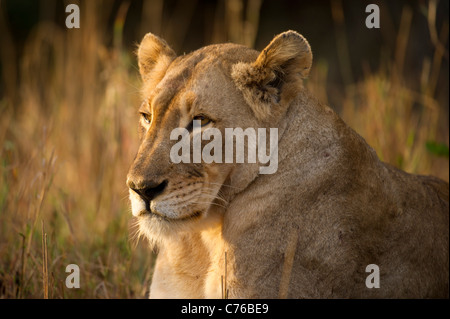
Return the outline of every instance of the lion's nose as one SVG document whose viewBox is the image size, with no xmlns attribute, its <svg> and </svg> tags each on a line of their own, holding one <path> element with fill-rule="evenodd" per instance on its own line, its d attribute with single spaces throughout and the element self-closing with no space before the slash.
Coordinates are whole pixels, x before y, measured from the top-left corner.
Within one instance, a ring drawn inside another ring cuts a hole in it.
<svg viewBox="0 0 450 319">
<path fill-rule="evenodd" d="M 137 186 L 133 181 L 129 179 L 127 182 L 129 188 L 131 189 L 135 192 L 148 204 L 157 196 L 163 192 L 166 187 L 169 181 L 165 180 L 161 183 L 153 182 L 152 181 L 141 183 Z"/>
</svg>

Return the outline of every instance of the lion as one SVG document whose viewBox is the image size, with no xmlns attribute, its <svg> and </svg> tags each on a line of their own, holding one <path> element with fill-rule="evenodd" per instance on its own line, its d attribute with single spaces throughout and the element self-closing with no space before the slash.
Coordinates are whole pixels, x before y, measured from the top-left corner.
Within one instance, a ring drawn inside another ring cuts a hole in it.
<svg viewBox="0 0 450 319">
<path fill-rule="evenodd" d="M 449 184 L 435 177 L 412 175 L 380 161 L 374 150 L 329 107 L 323 104 L 308 92 L 303 83 L 312 66 L 312 51 L 306 39 L 296 31 L 287 31 L 276 36 L 261 52 L 232 43 L 206 46 L 189 54 L 178 56 L 163 39 L 149 33 L 144 37 L 137 50 L 139 71 L 143 81 L 139 126 L 141 144 L 127 177 L 132 213 L 136 218 L 140 231 L 158 251 L 149 298 L 448 298 Z M 186 128 L 193 139 L 192 122 L 200 121 L 202 132 L 213 127 L 224 133 L 225 128 L 278 128 L 278 168 L 275 174 L 260 174 L 258 163 L 205 163 L 174 163 L 168 154 L 176 141 L 169 137 L 175 128 Z"/>
</svg>

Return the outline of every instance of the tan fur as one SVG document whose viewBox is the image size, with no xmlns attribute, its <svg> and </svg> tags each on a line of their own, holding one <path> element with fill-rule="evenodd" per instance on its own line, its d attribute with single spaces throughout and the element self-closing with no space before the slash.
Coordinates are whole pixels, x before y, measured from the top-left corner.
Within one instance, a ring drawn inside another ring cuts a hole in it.
<svg viewBox="0 0 450 319">
<path fill-rule="evenodd" d="M 371 147 L 330 109 L 312 97 L 302 85 L 302 79 L 307 76 L 312 62 L 312 53 L 306 40 L 293 30 L 277 36 L 261 53 L 235 44 L 212 45 L 177 58 L 162 40 L 147 34 L 140 46 L 138 55 L 141 74 L 144 81 L 143 93 L 144 105 L 141 111 L 152 115 L 151 123 L 140 122 L 142 143 L 128 176 L 128 186 L 137 188 L 168 181 L 165 190 L 151 201 L 151 212 L 145 211 L 145 206 L 135 192 L 130 189 L 130 200 L 142 233 L 160 249 L 150 292 L 151 298 L 222 298 L 222 277 L 226 277 L 225 285 L 230 298 L 421 298 L 448 297 L 448 246 L 449 184 L 436 178 L 408 174 L 380 161 Z M 259 175 L 258 164 L 175 164 L 170 161 L 170 149 L 176 142 L 168 139 L 173 128 L 185 127 L 200 113 L 214 120 L 210 125 L 224 131 L 226 127 L 278 128 L 278 171 L 271 175 Z M 380 288 L 367 289 L 365 268 L 371 263 L 380 267 Z"/>
<path fill-rule="evenodd" d="M 250 63 L 241 62 L 233 65 L 231 75 L 237 86 L 242 92 L 246 101 L 252 108 L 257 118 L 261 120 L 267 119 L 268 116 L 279 116 L 278 111 L 284 109 L 281 104 L 288 104 L 297 93 L 302 84 L 301 79 L 308 76 L 312 62 L 312 55 L 310 47 L 305 38 L 293 31 L 288 31 L 274 38 L 269 45 L 265 48 L 254 62 Z"/>
<path fill-rule="evenodd" d="M 149 33 L 142 40 L 137 53 L 138 54 L 139 68 L 140 73 L 144 81 L 144 90 L 147 90 L 147 86 L 152 86 L 157 84 L 165 74 L 165 72 L 172 61 L 176 56 L 175 52 L 171 49 L 165 41 L 154 35 Z"/>
</svg>

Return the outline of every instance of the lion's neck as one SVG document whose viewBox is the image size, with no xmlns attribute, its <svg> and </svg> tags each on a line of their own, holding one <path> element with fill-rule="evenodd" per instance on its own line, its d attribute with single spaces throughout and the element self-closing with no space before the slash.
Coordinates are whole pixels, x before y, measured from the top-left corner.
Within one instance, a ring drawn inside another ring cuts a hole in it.
<svg viewBox="0 0 450 319">
<path fill-rule="evenodd" d="M 160 249 L 150 290 L 150 298 L 221 298 L 221 276 L 223 276 L 223 269 L 219 266 L 223 264 L 224 252 L 224 244 L 222 236 L 222 221 L 223 215 L 213 209 L 202 221 L 189 232 L 184 233 L 166 238 L 159 248 Z"/>
</svg>

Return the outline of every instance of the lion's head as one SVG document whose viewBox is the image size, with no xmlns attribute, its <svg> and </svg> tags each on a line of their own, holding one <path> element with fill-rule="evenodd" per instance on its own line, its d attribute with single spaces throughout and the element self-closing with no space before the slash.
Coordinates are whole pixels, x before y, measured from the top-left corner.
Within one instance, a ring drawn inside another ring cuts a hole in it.
<svg viewBox="0 0 450 319">
<path fill-rule="evenodd" d="M 154 239 L 211 219 L 226 206 L 233 196 L 252 182 L 258 175 L 259 163 L 224 163 L 195 161 L 190 148 L 190 163 L 174 163 L 170 156 L 172 147 L 178 142 L 170 137 L 175 128 L 187 129 L 192 146 L 194 120 L 199 120 L 202 134 L 210 128 L 217 128 L 225 139 L 225 128 L 275 128 L 302 84 L 302 79 L 308 75 L 312 60 L 312 54 L 308 42 L 296 32 L 288 31 L 277 36 L 261 53 L 243 46 L 232 44 L 211 45 L 189 54 L 178 57 L 165 41 L 152 34 L 146 34 L 138 49 L 139 70 L 143 81 L 141 115 L 139 123 L 141 144 L 136 157 L 129 171 L 127 182 L 129 189 L 133 215 L 138 218 L 141 230 L 149 237 Z M 202 148 L 207 144 L 208 140 L 201 140 Z"/>
</svg>

